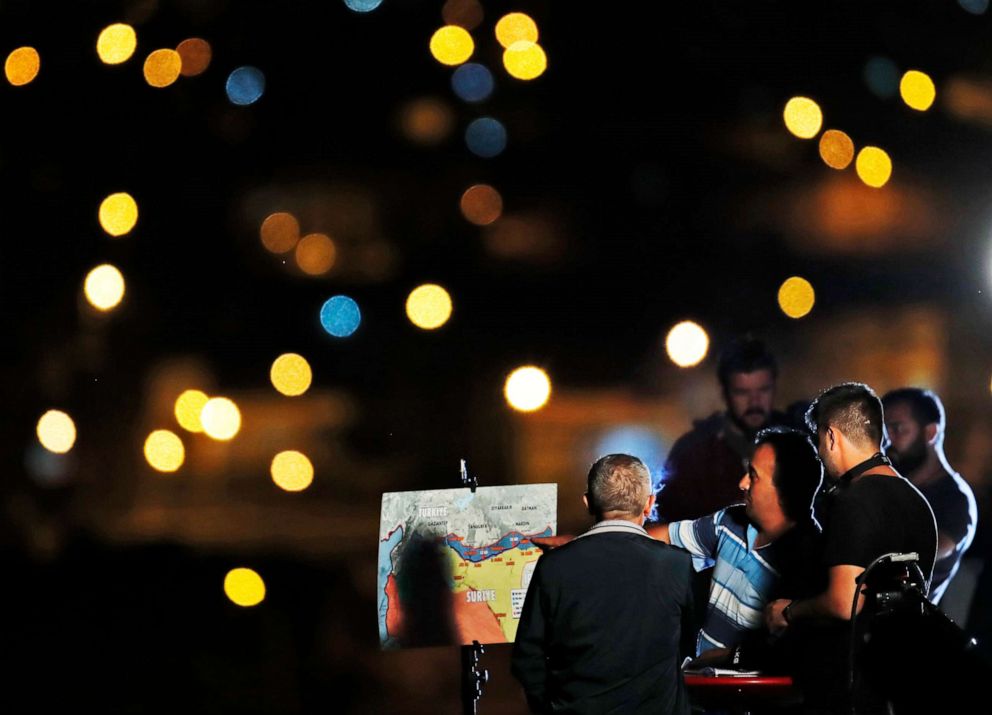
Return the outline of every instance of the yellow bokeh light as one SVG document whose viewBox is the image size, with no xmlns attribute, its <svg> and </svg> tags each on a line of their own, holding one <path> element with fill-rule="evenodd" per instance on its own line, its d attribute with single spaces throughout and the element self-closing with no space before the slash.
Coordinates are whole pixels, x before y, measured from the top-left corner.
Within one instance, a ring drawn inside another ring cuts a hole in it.
<svg viewBox="0 0 992 715">
<path fill-rule="evenodd" d="M 225 441 L 232 439 L 238 432 L 241 426 L 241 414 L 235 403 L 228 398 L 216 397 L 208 400 L 201 411 L 200 420 L 204 432 L 210 437 L 216 440 Z"/>
<path fill-rule="evenodd" d="M 185 451 L 181 439 L 173 432 L 163 429 L 159 429 L 150 433 L 144 444 L 144 455 L 149 465 L 155 470 L 167 473 L 174 472 L 181 467 L 185 459 Z"/>
<path fill-rule="evenodd" d="M 129 25 L 121 23 L 117 23 L 104 28 L 98 36 L 97 45 L 97 52 L 102 62 L 113 65 L 122 63 L 129 59 L 135 51 L 137 44 L 135 29 Z"/>
<path fill-rule="evenodd" d="M 508 48 L 518 41 L 526 41 L 532 43 L 537 43 L 539 34 L 536 22 L 526 14 L 518 12 L 513 12 L 504 16 L 496 23 L 495 34 L 498 41 L 504 48 Z"/>
<path fill-rule="evenodd" d="M 513 409 L 523 412 L 533 412 L 545 406 L 551 395 L 551 382 L 547 372 L 535 366 L 523 366 L 510 373 L 505 382 L 504 389 L 504 395 L 507 402 Z"/>
<path fill-rule="evenodd" d="M 482 184 L 472 186 L 463 193 L 460 202 L 460 208 L 463 215 L 469 222 L 481 226 L 489 225 L 498 219 L 502 213 L 503 207 L 503 201 L 499 192 L 491 186 Z"/>
<path fill-rule="evenodd" d="M 5 74 L 9 83 L 15 86 L 26 85 L 36 78 L 40 70 L 40 56 L 36 49 L 31 47 L 20 47 L 11 52 L 8 56 L 5 63 Z"/>
<path fill-rule="evenodd" d="M 524 80 L 532 80 L 543 74 L 547 68 L 547 58 L 543 49 L 536 43 L 525 40 L 521 40 L 512 44 L 503 54 L 504 67 L 513 78 Z"/>
<path fill-rule="evenodd" d="M 336 247 L 331 238 L 324 234 L 314 233 L 306 236 L 300 240 L 296 247 L 295 257 L 298 268 L 308 275 L 315 276 L 326 274 L 333 266 L 336 258 Z"/>
<path fill-rule="evenodd" d="M 264 600 L 266 589 L 264 582 L 259 574 L 252 569 L 243 567 L 233 569 L 226 574 L 224 581 L 224 591 L 228 598 L 237 605 L 245 607 L 255 606 Z"/>
<path fill-rule="evenodd" d="M 273 363 L 270 370 L 270 381 L 277 391 L 286 396 L 296 396 L 304 394 L 310 387 L 312 380 L 312 370 L 308 362 L 303 356 L 293 353 L 286 353 L 278 357 Z"/>
<path fill-rule="evenodd" d="M 432 36 L 430 42 L 430 51 L 434 58 L 442 64 L 453 66 L 461 64 L 468 60 L 474 52 L 474 42 L 468 31 L 461 27 L 454 25 L 446 25 L 435 32 Z"/>
<path fill-rule="evenodd" d="M 260 228 L 260 236 L 264 247 L 271 252 L 278 254 L 286 253 L 294 249 L 299 239 L 300 228 L 297 220 L 292 214 L 285 212 L 278 212 L 270 215 L 264 220 Z"/>
<path fill-rule="evenodd" d="M 37 423 L 36 432 L 39 441 L 46 450 L 58 454 L 64 454 L 71 450 L 75 442 L 77 434 L 75 425 L 71 417 L 65 412 L 52 409 L 44 413 Z"/>
<path fill-rule="evenodd" d="M 272 460 L 270 471 L 273 482 L 282 489 L 291 492 L 303 491 L 313 483 L 314 470 L 311 462 L 305 455 L 297 451 L 288 450 L 278 453 Z"/>
<path fill-rule="evenodd" d="M 145 61 L 143 69 L 145 80 L 151 87 L 164 88 L 174 83 L 180 75 L 182 70 L 182 59 L 177 51 L 170 49 L 158 49 L 149 54 Z"/>
<path fill-rule="evenodd" d="M 844 131 L 831 129 L 824 132 L 819 141 L 819 152 L 822 159 L 829 167 L 839 170 L 843 170 L 853 161 L 855 148 L 852 140 Z"/>
<path fill-rule="evenodd" d="M 117 306 L 123 298 L 125 291 L 125 283 L 123 275 L 117 268 L 109 264 L 103 264 L 92 269 L 87 275 L 84 282 L 84 292 L 89 304 L 101 311 L 108 311 Z"/>
<path fill-rule="evenodd" d="M 815 292 L 810 282 L 800 276 L 793 276 L 784 281 L 779 288 L 777 296 L 779 307 L 788 317 L 795 319 L 801 318 L 809 314 L 815 304 Z"/>
<path fill-rule="evenodd" d="M 181 60 L 181 74 L 185 77 L 192 77 L 203 73 L 208 67 L 212 58 L 212 49 L 210 43 L 201 38 L 190 38 L 183 41 L 175 48 Z"/>
<path fill-rule="evenodd" d="M 815 101 L 806 97 L 798 96 L 792 98 L 787 102 L 783 113 L 783 117 L 787 128 L 792 134 L 800 138 L 807 139 L 815 137 L 822 127 L 823 117 L 821 109 Z"/>
<path fill-rule="evenodd" d="M 452 302 L 449 293 L 441 286 L 434 284 L 424 284 L 414 289 L 409 295 L 406 302 L 406 313 L 411 322 L 418 327 L 427 330 L 433 330 L 445 324 L 451 316 L 452 310 Z"/>
<path fill-rule="evenodd" d="M 892 171 L 892 163 L 888 153 L 877 147 L 869 146 L 864 148 L 858 153 L 856 161 L 856 170 L 859 177 L 865 184 L 874 188 L 881 188 L 889 181 Z"/>
<path fill-rule="evenodd" d="M 99 221 L 103 229 L 112 237 L 122 236 L 130 232 L 134 227 L 138 219 L 138 206 L 132 196 L 124 192 L 108 195 L 101 203 L 98 213 Z"/>
<path fill-rule="evenodd" d="M 200 419 L 200 415 L 209 398 L 207 394 L 197 389 L 189 389 L 181 393 L 174 404 L 174 414 L 181 427 L 190 432 L 201 434 L 204 430 Z"/>
<path fill-rule="evenodd" d="M 705 330 L 695 322 L 689 321 L 682 321 L 676 325 L 668 332 L 665 343 L 668 356 L 678 367 L 691 367 L 700 363 L 706 356 L 709 346 L 709 338 Z"/>
<path fill-rule="evenodd" d="M 899 87 L 900 95 L 905 103 L 911 108 L 918 111 L 925 111 L 931 107 L 936 97 L 936 89 L 933 81 L 927 74 L 917 70 L 909 70 L 902 76 Z"/>
</svg>

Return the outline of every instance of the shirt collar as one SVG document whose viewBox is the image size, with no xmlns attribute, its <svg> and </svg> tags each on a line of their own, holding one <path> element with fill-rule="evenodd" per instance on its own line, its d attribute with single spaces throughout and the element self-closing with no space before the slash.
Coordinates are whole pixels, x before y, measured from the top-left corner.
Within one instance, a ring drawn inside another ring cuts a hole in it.
<svg viewBox="0 0 992 715">
<path fill-rule="evenodd" d="M 649 536 L 642 526 L 629 521 L 616 519 L 610 519 L 598 522 L 577 538 L 603 533 L 633 533 L 645 536 Z"/>
</svg>

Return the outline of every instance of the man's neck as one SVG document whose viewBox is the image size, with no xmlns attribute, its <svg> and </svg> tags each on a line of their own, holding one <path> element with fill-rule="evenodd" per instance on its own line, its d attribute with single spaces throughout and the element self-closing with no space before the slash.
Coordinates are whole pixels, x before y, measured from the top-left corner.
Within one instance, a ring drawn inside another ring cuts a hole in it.
<svg viewBox="0 0 992 715">
<path fill-rule="evenodd" d="M 940 478 L 943 473 L 950 471 L 943 454 L 934 448 L 928 448 L 927 453 L 927 457 L 923 464 L 911 472 L 904 475 L 910 481 L 917 486 L 928 484 L 933 482 Z"/>
<path fill-rule="evenodd" d="M 627 514 L 608 513 L 596 518 L 596 524 L 606 521 L 622 521 L 631 523 L 642 527 L 645 519 L 643 515 L 631 516 Z"/>
<path fill-rule="evenodd" d="M 792 529 L 795 525 L 795 521 L 788 519 L 784 514 L 765 525 L 754 524 L 758 527 L 758 536 L 755 542 L 756 547 L 763 546 L 776 540 Z"/>
<path fill-rule="evenodd" d="M 874 457 L 880 450 L 867 451 L 861 450 L 854 450 L 844 456 L 841 462 L 842 474 L 837 477 L 838 478 L 860 464 Z M 868 470 L 867 473 L 875 475 L 898 476 L 898 473 L 891 466 L 885 465 L 879 465 Z"/>
</svg>

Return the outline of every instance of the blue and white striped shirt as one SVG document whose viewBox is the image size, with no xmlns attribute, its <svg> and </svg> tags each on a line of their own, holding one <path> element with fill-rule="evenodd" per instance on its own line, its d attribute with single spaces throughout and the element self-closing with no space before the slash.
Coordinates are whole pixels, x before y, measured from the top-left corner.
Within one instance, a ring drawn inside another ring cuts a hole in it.
<svg viewBox="0 0 992 715">
<path fill-rule="evenodd" d="M 736 505 L 695 520 L 669 523 L 670 543 L 691 553 L 697 572 L 713 566 L 712 581 L 704 623 L 697 640 L 697 654 L 716 648 L 732 647 L 740 643 L 747 631 L 759 628 L 763 623 L 763 610 L 781 578 L 783 565 L 789 567 L 792 560 L 804 556 L 795 552 L 793 539 L 784 538 L 758 548 L 753 547 L 759 530 L 747 517 L 743 505 Z"/>
</svg>

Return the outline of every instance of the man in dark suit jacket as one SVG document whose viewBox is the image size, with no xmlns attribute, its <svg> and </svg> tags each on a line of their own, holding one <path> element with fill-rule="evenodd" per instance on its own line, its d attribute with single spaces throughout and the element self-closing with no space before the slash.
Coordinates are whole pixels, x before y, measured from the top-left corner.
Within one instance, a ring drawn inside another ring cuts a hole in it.
<svg viewBox="0 0 992 715">
<path fill-rule="evenodd" d="M 512 657 L 512 672 L 523 686 L 533 711 L 541 713 L 662 713 L 687 714 L 690 709 L 680 670 L 680 646 L 684 646 L 681 629 L 691 612 L 691 556 L 648 536 L 642 525 L 654 505 L 649 471 L 637 457 L 617 454 L 600 458 L 590 469 L 585 503 L 597 524 L 575 540 L 544 555 L 538 563 L 525 600 Z"/>
</svg>

